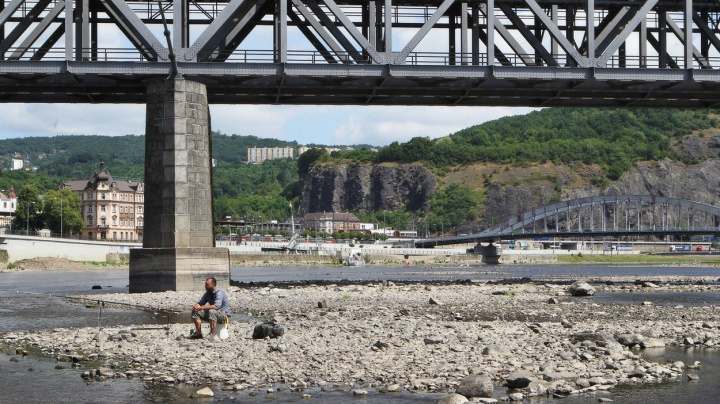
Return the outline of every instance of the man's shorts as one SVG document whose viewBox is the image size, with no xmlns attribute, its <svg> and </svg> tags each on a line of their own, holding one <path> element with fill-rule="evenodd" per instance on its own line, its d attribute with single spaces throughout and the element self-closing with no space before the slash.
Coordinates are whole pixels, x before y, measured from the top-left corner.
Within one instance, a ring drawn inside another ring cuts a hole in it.
<svg viewBox="0 0 720 404">
<path fill-rule="evenodd" d="M 212 309 L 206 310 L 193 311 L 191 317 L 192 319 L 198 318 L 205 321 L 225 322 L 226 314 L 219 310 Z"/>
</svg>

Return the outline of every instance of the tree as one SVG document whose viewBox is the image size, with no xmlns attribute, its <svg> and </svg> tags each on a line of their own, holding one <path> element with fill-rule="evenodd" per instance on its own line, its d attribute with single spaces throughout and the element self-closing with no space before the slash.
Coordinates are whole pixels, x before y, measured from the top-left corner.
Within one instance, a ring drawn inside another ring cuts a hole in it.
<svg viewBox="0 0 720 404">
<path fill-rule="evenodd" d="M 16 219 L 13 224 L 13 228 L 16 230 L 24 230 L 28 231 L 38 229 L 42 224 L 42 219 L 39 213 L 42 209 L 41 202 L 38 195 L 38 188 L 33 185 L 24 185 L 17 194 L 18 200 L 16 211 Z"/>
<path fill-rule="evenodd" d="M 432 212 L 429 218 L 429 222 L 443 226 L 446 231 L 451 228 L 464 223 L 470 222 L 476 218 L 478 214 L 478 207 L 480 200 L 480 195 L 466 186 L 453 183 L 446 188 L 439 191 L 431 197 Z"/>
<path fill-rule="evenodd" d="M 308 173 L 313 164 L 318 160 L 327 155 L 326 149 L 322 148 L 311 148 L 300 155 L 297 161 L 298 172 L 301 178 Z"/>
<path fill-rule="evenodd" d="M 80 233 L 83 226 L 83 222 L 80 209 L 82 203 L 80 197 L 68 188 L 65 188 L 58 191 L 49 191 L 44 194 L 42 218 L 52 233 L 71 234 Z"/>
</svg>

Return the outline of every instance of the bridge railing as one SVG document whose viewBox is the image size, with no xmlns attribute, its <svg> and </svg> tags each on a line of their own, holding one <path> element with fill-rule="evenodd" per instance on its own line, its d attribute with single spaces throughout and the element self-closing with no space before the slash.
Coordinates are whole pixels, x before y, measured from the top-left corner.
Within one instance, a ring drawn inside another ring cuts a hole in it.
<svg viewBox="0 0 720 404">
<path fill-rule="evenodd" d="M 421 52 L 422 51 L 410 52 L 405 60 L 405 65 L 420 66 L 456 66 L 487 65 L 487 55 L 481 54 L 474 62 L 471 53 Z M 324 52 L 313 50 L 287 50 L 287 62 L 294 63 L 326 65 L 333 63 L 366 64 L 373 63 L 368 55 L 363 55 L 356 61 L 349 52 Z M 104 48 L 82 48 L 77 51 L 85 56 L 82 61 L 105 62 L 148 62 L 136 48 L 126 48 L 106 47 Z M 36 61 L 41 59 L 45 61 L 64 61 L 66 56 L 64 48 L 50 47 L 41 47 L 19 48 L 15 47 L 7 50 L 1 55 L 0 60 Z M 534 54 L 507 54 L 495 64 L 499 66 L 514 67 L 574 67 L 573 63 L 563 54 L 551 55 L 556 63 L 551 66 Z M 231 52 L 213 54 L 211 58 L 236 63 L 274 63 L 275 53 L 271 50 L 249 49 L 237 49 Z M 613 55 L 606 63 L 605 68 L 621 69 L 626 68 L 630 69 L 645 68 L 659 65 L 660 61 L 659 56 L 623 56 Z M 684 57 L 678 56 L 671 59 L 668 69 L 679 69 L 684 66 Z M 720 57 L 705 57 L 706 66 L 720 67 Z"/>
</svg>

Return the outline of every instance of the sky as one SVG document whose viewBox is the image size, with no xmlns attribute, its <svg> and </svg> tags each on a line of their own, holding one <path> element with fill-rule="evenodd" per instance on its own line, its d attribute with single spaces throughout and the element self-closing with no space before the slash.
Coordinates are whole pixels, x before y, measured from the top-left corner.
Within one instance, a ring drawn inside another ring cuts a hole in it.
<svg viewBox="0 0 720 404">
<path fill-rule="evenodd" d="M 248 135 L 297 142 L 301 145 L 308 144 L 337 145 L 368 144 L 375 146 L 385 146 L 394 141 L 405 142 L 414 137 L 427 137 L 432 139 L 446 136 L 464 128 L 506 116 L 529 113 L 532 108 L 480 107 L 447 107 L 319 106 L 234 105 L 211 105 L 212 130 L 226 134 Z M 145 105 L 107 104 L 2 104 L 0 111 L 0 135 L 1 139 L 36 136 L 79 135 L 99 135 L 118 136 L 131 134 L 142 135 L 145 131 Z"/>
</svg>

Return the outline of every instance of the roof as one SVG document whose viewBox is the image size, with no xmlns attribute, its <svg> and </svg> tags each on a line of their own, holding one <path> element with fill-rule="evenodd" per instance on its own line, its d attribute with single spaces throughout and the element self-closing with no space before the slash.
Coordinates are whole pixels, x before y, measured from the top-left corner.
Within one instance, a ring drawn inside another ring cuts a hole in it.
<svg viewBox="0 0 720 404">
<path fill-rule="evenodd" d="M 361 222 L 355 215 L 351 213 L 335 212 L 317 212 L 315 213 L 311 213 L 304 215 L 304 221 L 326 220 L 333 220 L 339 222 Z"/>
<path fill-rule="evenodd" d="M 115 181 L 107 170 L 104 169 L 103 164 L 100 165 L 101 170 L 100 173 L 94 172 L 89 180 L 79 180 L 61 181 L 58 189 L 67 188 L 77 192 L 87 190 L 93 190 L 97 189 L 99 183 L 107 183 L 111 188 L 121 192 L 137 192 L 139 183 L 131 181 L 121 180 Z"/>
</svg>

